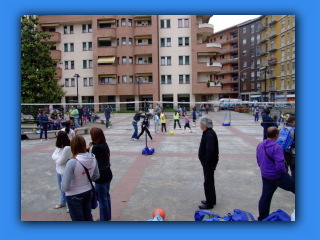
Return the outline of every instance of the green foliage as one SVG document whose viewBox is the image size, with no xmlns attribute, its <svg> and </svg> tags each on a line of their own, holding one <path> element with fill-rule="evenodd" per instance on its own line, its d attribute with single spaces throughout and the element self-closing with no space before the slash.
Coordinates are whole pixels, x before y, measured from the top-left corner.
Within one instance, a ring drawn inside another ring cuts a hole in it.
<svg viewBox="0 0 320 240">
<path fill-rule="evenodd" d="M 34 18 L 30 15 L 28 19 L 21 15 L 22 22 L 21 20 L 21 103 L 60 103 L 62 97 L 66 94 L 62 89 L 63 85 L 58 85 L 57 80 L 53 78 L 56 73 L 56 62 L 50 57 L 50 45 L 44 42 L 44 40 L 50 39 L 52 35 L 41 31 L 37 29 L 39 23 L 38 18 Z"/>
</svg>

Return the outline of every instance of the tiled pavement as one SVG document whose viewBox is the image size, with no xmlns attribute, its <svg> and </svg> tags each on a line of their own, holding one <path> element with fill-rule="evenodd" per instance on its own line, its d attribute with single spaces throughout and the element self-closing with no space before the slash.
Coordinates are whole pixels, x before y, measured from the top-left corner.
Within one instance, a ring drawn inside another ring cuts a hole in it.
<svg viewBox="0 0 320 240">
<path fill-rule="evenodd" d="M 155 142 L 148 142 L 148 147 L 155 147 L 155 154 L 151 156 L 145 156 L 140 153 L 145 146 L 144 136 L 140 141 L 134 141 L 130 139 L 133 132 L 131 121 L 134 114 L 115 114 L 111 119 L 113 126 L 107 130 L 103 124 L 86 124 L 90 127 L 97 126 L 104 130 L 111 152 L 111 167 L 114 175 L 111 185 L 112 220 L 117 221 L 135 220 L 142 221 L 150 219 L 155 208 L 163 208 L 166 213 L 166 221 L 194 221 L 194 213 L 204 196 L 203 189 L 203 173 L 197 154 L 202 132 L 198 125 L 193 129 L 193 133 L 182 134 L 180 129 L 173 130 L 173 122 L 167 122 L 167 132 L 174 131 L 173 136 L 154 133 L 153 120 L 150 127 L 152 136 L 156 137 Z M 232 113 L 232 123 L 230 127 L 224 127 L 221 123 L 224 117 L 224 112 L 212 113 L 208 113 L 214 122 L 214 127 L 219 139 L 220 160 L 215 173 L 217 198 L 217 204 L 213 211 L 223 216 L 237 208 L 251 212 L 256 218 L 258 214 L 258 203 L 261 193 L 261 178 L 259 169 L 256 162 L 255 153 L 256 147 L 262 139 L 262 128 L 259 123 L 255 123 L 252 116 L 238 113 Z M 55 164 L 51 157 L 55 147 L 54 137 L 49 141 L 40 142 L 39 139 L 21 141 L 21 221 L 71 221 L 64 208 L 56 210 L 52 207 L 59 203 L 60 195 L 56 178 Z M 271 207 L 271 212 L 280 208 L 290 214 L 295 207 L 295 196 L 291 193 L 278 189 L 274 195 Z M 99 218 L 99 210 L 97 209 L 92 212 L 95 219 Z M 88 143 L 91 135 L 83 135 Z"/>
</svg>

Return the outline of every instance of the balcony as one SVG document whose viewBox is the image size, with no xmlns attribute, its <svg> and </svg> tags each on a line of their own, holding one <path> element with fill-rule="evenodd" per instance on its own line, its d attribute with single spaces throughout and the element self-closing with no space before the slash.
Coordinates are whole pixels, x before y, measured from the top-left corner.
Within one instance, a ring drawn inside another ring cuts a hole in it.
<svg viewBox="0 0 320 240">
<path fill-rule="evenodd" d="M 52 34 L 54 35 L 50 37 L 52 38 L 45 40 L 42 41 L 49 44 L 60 43 L 61 41 L 61 34 L 58 32 L 47 32 L 45 33 Z"/>
<path fill-rule="evenodd" d="M 151 53 L 155 50 L 152 44 L 148 44 L 144 45 L 135 45 L 134 48 L 134 55 L 140 55 L 149 54 L 153 54 Z"/>
<path fill-rule="evenodd" d="M 271 46 L 269 52 L 273 52 L 277 50 L 279 50 L 273 46 Z"/>
<path fill-rule="evenodd" d="M 277 88 L 273 86 L 271 87 L 267 87 L 267 91 L 276 91 L 277 89 Z"/>
<path fill-rule="evenodd" d="M 57 68 L 56 70 L 57 74 L 54 75 L 54 79 L 60 79 L 62 76 L 62 69 L 61 68 Z"/>
<path fill-rule="evenodd" d="M 149 35 L 150 35 L 150 34 L 152 30 L 151 27 L 152 29 L 152 25 L 149 25 L 145 24 L 147 25 L 135 26 L 133 31 L 134 35 L 134 36 Z"/>
<path fill-rule="evenodd" d="M 238 87 L 233 87 L 235 88 L 225 88 L 221 89 L 221 93 L 234 93 L 238 92 Z"/>
<path fill-rule="evenodd" d="M 117 48 L 112 46 L 99 46 L 101 47 L 97 47 L 97 51 L 99 56 L 116 56 L 117 54 Z"/>
<path fill-rule="evenodd" d="M 238 45 L 232 45 L 234 46 L 223 48 L 221 50 L 221 54 L 234 53 L 238 53 Z"/>
<path fill-rule="evenodd" d="M 224 43 L 222 44 L 231 43 L 238 43 L 238 34 L 235 34 L 228 36 L 224 38 L 216 40 L 216 41 L 213 42 L 215 43 Z"/>
<path fill-rule="evenodd" d="M 219 81 L 223 84 L 237 84 L 238 82 L 238 77 L 233 77 L 231 78 L 226 78 L 217 80 L 215 81 Z"/>
<path fill-rule="evenodd" d="M 265 37 L 261 39 L 260 42 L 260 43 L 264 43 L 268 41 L 268 37 Z"/>
<path fill-rule="evenodd" d="M 154 71 L 153 66 L 155 66 L 151 63 L 147 63 L 143 64 L 135 64 L 134 67 L 134 72 L 137 73 L 149 73 Z"/>
<path fill-rule="evenodd" d="M 219 59 L 215 61 L 222 63 L 221 64 L 231 63 L 229 64 L 234 63 L 238 63 L 238 56 L 235 57 L 223 59 Z"/>
<path fill-rule="evenodd" d="M 268 51 L 260 51 L 260 56 L 263 56 L 268 54 Z"/>
<path fill-rule="evenodd" d="M 278 76 L 274 76 L 276 75 L 272 73 L 269 75 L 269 79 L 276 79 L 277 77 Z"/>
<path fill-rule="evenodd" d="M 270 65 L 273 65 L 277 64 L 277 58 L 271 58 L 272 59 L 268 60 L 268 64 Z"/>
<path fill-rule="evenodd" d="M 214 26 L 212 24 L 206 23 L 201 23 L 200 25 L 199 23 L 198 33 L 209 33 L 213 34 Z"/>
<path fill-rule="evenodd" d="M 115 64 L 111 65 L 98 65 L 97 70 L 97 74 L 100 75 L 116 75 L 117 73 L 117 65 Z"/>
<path fill-rule="evenodd" d="M 195 46 L 195 51 L 199 53 L 212 53 L 212 56 L 216 55 L 216 53 L 220 53 L 221 51 L 221 44 L 215 43 L 197 43 Z"/>
<path fill-rule="evenodd" d="M 236 67 L 222 68 L 221 71 L 217 74 L 219 75 L 229 73 L 237 73 L 238 71 L 238 66 L 234 66 Z"/>
<path fill-rule="evenodd" d="M 61 60 L 61 51 L 59 50 L 51 50 L 51 51 L 50 55 L 53 60 Z"/>
<path fill-rule="evenodd" d="M 221 63 L 215 62 L 212 63 L 212 64 L 204 62 L 200 62 L 199 64 L 199 61 L 196 65 L 196 71 L 199 72 L 203 72 L 214 73 L 212 74 L 217 73 L 221 70 L 221 65 L 222 67 Z"/>
<path fill-rule="evenodd" d="M 268 27 L 268 23 L 262 23 L 261 26 L 261 31 L 266 29 Z"/>
<path fill-rule="evenodd" d="M 272 18 L 271 19 L 271 20 L 269 24 L 270 25 L 271 25 L 277 22 L 277 21 L 274 17 Z"/>
<path fill-rule="evenodd" d="M 111 27 L 109 28 L 97 28 L 97 33 L 96 37 L 98 38 L 99 37 L 116 37 L 116 29 L 115 27 Z"/>
<path fill-rule="evenodd" d="M 269 39 L 270 39 L 274 38 L 278 35 L 274 32 L 270 34 Z"/>
</svg>

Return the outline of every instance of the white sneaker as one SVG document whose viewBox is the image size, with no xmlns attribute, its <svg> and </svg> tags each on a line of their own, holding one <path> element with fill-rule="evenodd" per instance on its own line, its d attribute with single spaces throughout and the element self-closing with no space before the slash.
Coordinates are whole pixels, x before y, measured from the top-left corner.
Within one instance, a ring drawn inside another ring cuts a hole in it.
<svg viewBox="0 0 320 240">
<path fill-rule="evenodd" d="M 183 131 L 182 134 L 185 134 L 185 131 Z"/>
<path fill-rule="evenodd" d="M 133 138 L 132 138 L 131 137 L 132 141 L 136 140 Z"/>
<path fill-rule="evenodd" d="M 45 139 L 48 140 L 49 140 L 49 138 Z"/>
<path fill-rule="evenodd" d="M 133 138 L 134 141 L 137 141 L 139 139 Z"/>
<path fill-rule="evenodd" d="M 108 127 L 109 130 L 111 127 Z"/>
<path fill-rule="evenodd" d="M 42 141 L 42 139 L 39 140 Z"/>
</svg>

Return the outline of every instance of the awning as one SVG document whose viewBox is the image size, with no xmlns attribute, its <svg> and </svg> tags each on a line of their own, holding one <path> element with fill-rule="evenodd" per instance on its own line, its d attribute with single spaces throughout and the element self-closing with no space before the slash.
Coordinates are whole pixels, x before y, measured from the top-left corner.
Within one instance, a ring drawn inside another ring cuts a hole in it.
<svg viewBox="0 0 320 240">
<path fill-rule="evenodd" d="M 251 98 L 260 98 L 262 96 L 260 95 L 251 95 Z"/>
<path fill-rule="evenodd" d="M 295 98 L 295 94 L 288 94 L 287 97 L 290 98 Z"/>
<path fill-rule="evenodd" d="M 152 76 L 152 73 L 139 73 L 135 74 L 135 76 L 140 77 Z"/>
<path fill-rule="evenodd" d="M 41 24 L 41 27 L 55 27 L 60 25 L 57 23 L 52 23 L 50 24 Z"/>
<path fill-rule="evenodd" d="M 214 56 L 218 54 L 216 52 L 212 52 L 204 53 L 199 52 L 198 55 L 199 56 Z"/>
<path fill-rule="evenodd" d="M 110 41 L 113 39 L 111 37 L 108 37 L 104 38 L 98 38 L 98 41 Z"/>
<path fill-rule="evenodd" d="M 136 17 L 135 16 L 134 21 L 146 21 L 151 20 L 151 16 L 142 16 L 140 17 Z"/>
<path fill-rule="evenodd" d="M 99 24 L 111 23 L 115 23 L 115 20 L 99 20 L 98 23 Z"/>
<path fill-rule="evenodd" d="M 101 63 L 115 63 L 115 58 L 117 57 L 101 57 L 99 58 L 98 59 L 98 64 Z"/>
<path fill-rule="evenodd" d="M 98 77 L 100 78 L 116 78 L 116 75 L 114 74 L 110 74 L 112 75 L 102 75 Z"/>
<path fill-rule="evenodd" d="M 145 35 L 141 36 L 135 36 L 135 39 L 151 39 L 152 37 L 152 35 Z"/>
</svg>

